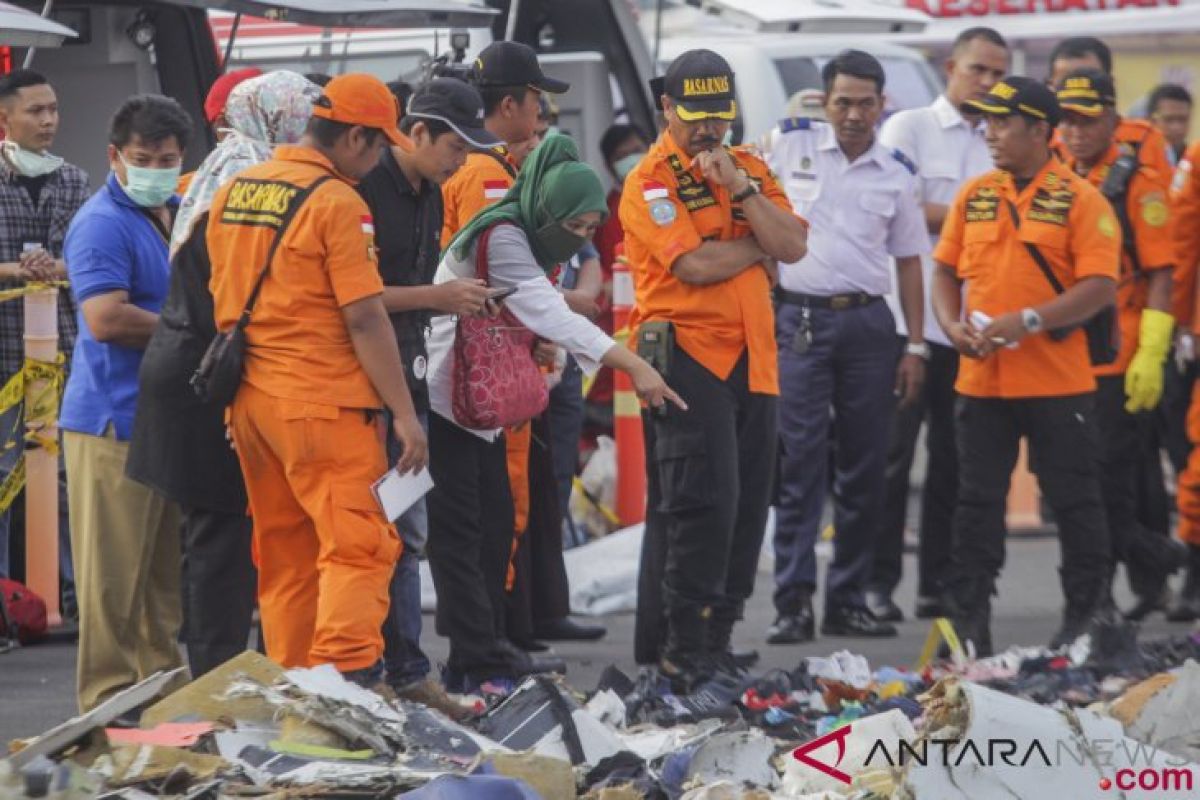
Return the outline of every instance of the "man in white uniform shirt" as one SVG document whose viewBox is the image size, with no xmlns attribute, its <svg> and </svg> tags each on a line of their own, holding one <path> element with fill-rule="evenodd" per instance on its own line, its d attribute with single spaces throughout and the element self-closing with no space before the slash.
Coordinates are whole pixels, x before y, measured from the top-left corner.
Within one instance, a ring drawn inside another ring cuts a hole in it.
<svg viewBox="0 0 1200 800">
<path fill-rule="evenodd" d="M 904 615 L 891 598 L 900 580 L 911 467 L 921 426 L 926 423 L 927 470 L 922 495 L 919 526 L 918 591 L 915 613 L 918 618 L 942 617 L 941 580 L 950 568 L 952 518 L 956 502 L 958 477 L 954 410 L 958 355 L 941 330 L 929 306 L 933 263 L 928 254 L 922 258 L 925 295 L 924 333 L 931 350 L 923 392 L 916 402 L 896 411 L 887 463 L 884 508 L 867 595 L 868 606 L 880 620 L 901 621 Z M 992 161 L 984 137 L 984 122 L 980 116 L 964 116 L 959 110 L 962 103 L 983 97 L 1008 72 L 1009 52 L 1005 40 L 991 28 L 977 27 L 964 30 L 958 37 L 945 64 L 947 90 L 928 107 L 898 112 L 883 124 L 879 139 L 886 147 L 898 149 L 916 164 L 920 196 L 929 232 L 936 238 L 949 206 L 965 180 L 992 170 Z M 897 318 L 897 334 L 906 339 L 908 330 L 899 314 L 899 299 L 894 291 L 887 299 Z"/>
<path fill-rule="evenodd" d="M 767 642 L 780 644 L 810 641 L 815 634 L 811 598 L 816 586 L 815 546 L 826 494 L 830 415 L 832 407 L 835 440 L 834 553 L 827 579 L 822 633 L 826 635 L 893 636 L 896 628 L 875 618 L 867 608 L 864 594 L 880 524 L 887 443 L 896 402 L 909 403 L 919 394 L 928 350 L 924 338 L 921 256 L 930 250 L 925 220 L 917 198 L 917 181 L 910 160 L 876 141 L 875 128 L 883 109 L 884 72 L 877 59 L 864 52 L 847 49 L 823 67 L 827 124 L 806 118 L 787 119 L 771 134 L 769 163 L 779 177 L 796 211 L 812 223 L 808 254 L 798 263 L 781 265 L 776 334 L 779 345 L 781 476 L 775 541 L 777 618 Z M 904 348 L 896 348 L 894 317 L 882 297 L 892 290 L 894 256 L 904 315 L 913 333 Z"/>
</svg>

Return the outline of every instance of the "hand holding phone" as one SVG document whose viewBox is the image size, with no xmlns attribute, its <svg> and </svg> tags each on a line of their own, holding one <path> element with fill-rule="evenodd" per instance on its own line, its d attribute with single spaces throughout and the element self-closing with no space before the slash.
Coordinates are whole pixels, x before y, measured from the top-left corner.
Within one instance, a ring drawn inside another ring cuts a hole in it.
<svg viewBox="0 0 1200 800">
<path fill-rule="evenodd" d="M 487 299 L 492 302 L 501 302 L 517 292 L 519 288 L 518 286 L 512 286 L 512 287 L 501 289 L 490 290 Z"/>
</svg>

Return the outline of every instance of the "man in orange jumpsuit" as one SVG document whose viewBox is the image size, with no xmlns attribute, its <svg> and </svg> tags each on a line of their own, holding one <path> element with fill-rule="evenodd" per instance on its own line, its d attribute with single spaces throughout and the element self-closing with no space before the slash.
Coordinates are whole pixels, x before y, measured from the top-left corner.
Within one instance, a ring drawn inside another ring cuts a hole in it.
<svg viewBox="0 0 1200 800">
<path fill-rule="evenodd" d="M 273 160 L 242 172 L 214 196 L 207 235 L 217 327 L 228 331 L 240 314 L 295 197 L 323 179 L 299 207 L 275 252 L 247 326 L 244 380 L 232 406 L 230 426 L 248 488 L 259 574 L 259 599 L 268 656 L 288 668 L 332 663 L 351 680 L 371 686 L 382 677 L 382 624 L 388 609 L 388 586 L 402 544 L 371 492 L 371 486 L 387 469 L 382 425 L 384 405 L 394 414 L 393 429 L 403 451 L 397 468 L 402 472 L 425 467 L 426 441 L 412 405 L 394 332 L 384 307 L 371 216 L 353 184 L 374 167 L 386 142 L 401 145 L 407 141 L 396 128 L 399 107 L 384 84 L 371 76 L 354 73 L 331 80 L 316 102 L 307 133 L 298 145 L 277 148 Z"/>
<path fill-rule="evenodd" d="M 1094 37 L 1070 37 L 1059 42 L 1051 52 L 1050 61 L 1050 75 L 1046 83 L 1055 90 L 1069 73 L 1081 69 L 1096 69 L 1112 77 L 1113 61 L 1111 51 L 1103 41 Z M 1162 133 L 1146 120 L 1122 117 L 1118 122 L 1114 135 L 1117 145 L 1126 144 L 1133 148 L 1139 164 L 1151 168 L 1159 175 L 1169 175 L 1171 171 L 1166 140 Z M 1057 150 L 1061 156 L 1061 139 L 1056 138 Z"/>
<path fill-rule="evenodd" d="M 1139 602 L 1127 615 L 1139 620 L 1157 605 L 1168 576 L 1180 566 L 1179 548 L 1162 531 L 1149 530 L 1137 517 L 1137 500 L 1141 467 L 1156 417 L 1149 412 L 1157 407 L 1164 389 L 1164 368 L 1175 322 L 1169 311 L 1173 254 L 1168 234 L 1167 176 L 1137 162 L 1131 146 L 1115 141 L 1115 131 L 1119 123 L 1113 80 L 1100 70 L 1084 69 L 1068 73 L 1056 92 L 1063 115 L 1059 128 L 1066 164 L 1107 197 L 1122 228 L 1122 253 L 1117 302 L 1121 340 L 1120 353 L 1113 363 L 1093 368 L 1097 379 L 1096 408 L 1101 440 L 1101 483 L 1113 548 L 1114 562 L 1125 562 Z"/>
<path fill-rule="evenodd" d="M 509 152 L 509 147 L 529 142 L 537 132 L 540 107 L 539 99 L 542 93 L 564 93 L 570 88 L 568 84 L 545 76 L 541 71 L 535 52 L 523 43 L 500 41 L 485 48 L 475 62 L 472 81 L 479 90 L 484 102 L 484 128 L 506 144 L 472 153 L 463 167 L 443 185 L 444 219 L 441 245 L 444 249 L 456 233 L 480 211 L 503 198 L 514 181 L 519 165 Z"/>
<path fill-rule="evenodd" d="M 1172 306 L 1180 327 L 1195 334 L 1200 334 L 1196 273 L 1197 263 L 1200 259 L 1200 142 L 1195 142 L 1186 151 L 1177 168 L 1171 185 L 1172 235 L 1176 267 L 1176 278 Z M 1180 524 L 1179 535 L 1188 548 L 1187 575 L 1184 586 L 1176 602 L 1168 611 L 1168 619 L 1174 621 L 1189 621 L 1200 617 L 1200 447 L 1194 446 L 1200 443 L 1200 381 L 1193 385 L 1192 398 L 1187 417 L 1187 434 L 1193 446 L 1185 469 L 1179 479 L 1177 495 Z"/>
</svg>

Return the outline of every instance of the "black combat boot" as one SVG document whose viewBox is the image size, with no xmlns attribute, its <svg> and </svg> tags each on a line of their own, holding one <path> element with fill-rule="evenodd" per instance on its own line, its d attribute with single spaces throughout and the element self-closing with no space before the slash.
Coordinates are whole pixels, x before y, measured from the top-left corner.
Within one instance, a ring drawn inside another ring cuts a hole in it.
<svg viewBox="0 0 1200 800">
<path fill-rule="evenodd" d="M 670 609 L 667 616 L 667 641 L 663 649 L 659 665 L 662 675 L 670 681 L 672 692 L 678 695 L 690 694 L 695 688 L 711 677 L 712 661 L 708 655 L 709 638 L 708 631 L 712 610 L 708 607 L 689 605 Z"/>
</svg>

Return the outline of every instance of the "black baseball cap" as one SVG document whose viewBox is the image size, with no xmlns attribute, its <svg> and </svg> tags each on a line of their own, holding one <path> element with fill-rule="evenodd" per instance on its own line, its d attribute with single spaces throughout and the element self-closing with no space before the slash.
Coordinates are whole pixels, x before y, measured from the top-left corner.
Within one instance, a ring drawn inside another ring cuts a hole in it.
<svg viewBox="0 0 1200 800">
<path fill-rule="evenodd" d="M 971 113 L 981 113 L 996 116 L 1006 116 L 1014 114 L 1020 114 L 1032 119 L 1047 121 L 1051 127 L 1057 127 L 1062 113 L 1054 92 L 1042 83 L 1026 77 L 1010 76 L 997 83 L 981 100 L 968 100 L 962 104 L 962 110 Z"/>
<path fill-rule="evenodd" d="M 1093 69 L 1074 70 L 1066 76 L 1057 91 L 1057 98 L 1060 108 L 1091 117 L 1100 116 L 1106 107 L 1114 107 L 1116 103 L 1116 92 L 1112 78 L 1101 71 Z"/>
<path fill-rule="evenodd" d="M 685 122 L 690 122 L 713 118 L 728 121 L 734 120 L 737 112 L 734 74 L 727 61 L 717 53 L 706 49 L 698 49 L 685 52 L 673 61 L 661 81 L 662 92 L 674 100 L 677 115 Z M 652 91 L 660 84 L 656 81 L 651 81 Z"/>
<path fill-rule="evenodd" d="M 502 141 L 484 128 L 483 101 L 477 89 L 461 81 L 453 78 L 435 78 L 419 88 L 409 100 L 406 117 L 440 121 L 446 124 L 470 144 L 479 148 L 490 148 Z"/>
<path fill-rule="evenodd" d="M 547 77 L 542 71 L 535 51 L 525 44 L 508 41 L 497 41 L 485 48 L 474 62 L 473 81 L 479 87 L 529 86 L 547 93 L 561 94 L 570 90 L 570 84 Z"/>
</svg>

